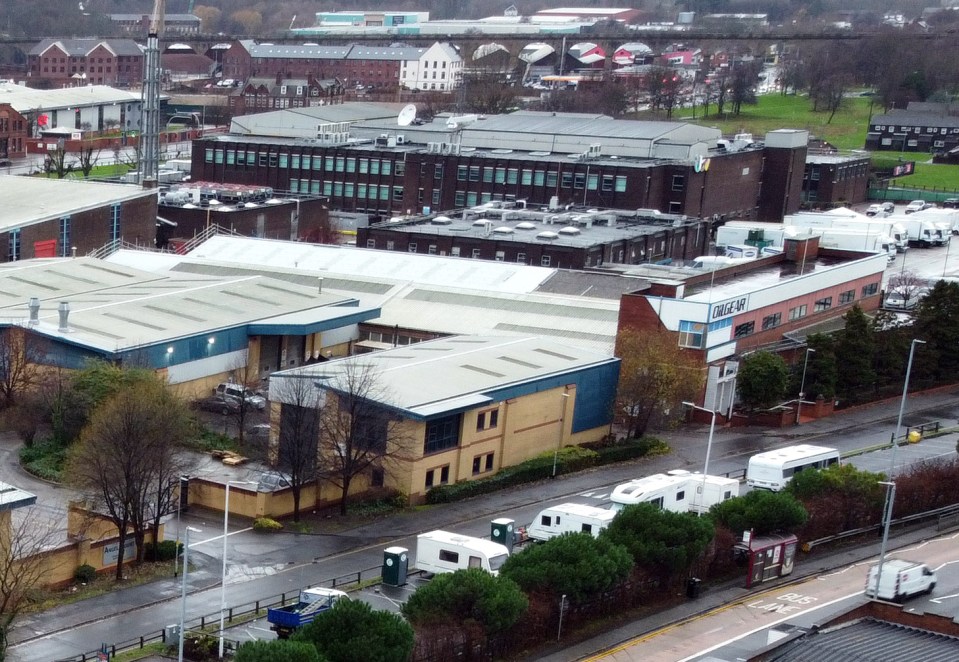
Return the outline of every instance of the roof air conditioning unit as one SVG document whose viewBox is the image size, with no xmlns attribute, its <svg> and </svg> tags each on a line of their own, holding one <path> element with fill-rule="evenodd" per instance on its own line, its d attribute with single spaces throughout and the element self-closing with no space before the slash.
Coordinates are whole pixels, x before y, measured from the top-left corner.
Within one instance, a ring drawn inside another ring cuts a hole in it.
<svg viewBox="0 0 959 662">
<path fill-rule="evenodd" d="M 397 145 L 401 145 L 406 143 L 406 136 L 403 134 L 398 134 L 396 137 L 396 143 Z"/>
</svg>

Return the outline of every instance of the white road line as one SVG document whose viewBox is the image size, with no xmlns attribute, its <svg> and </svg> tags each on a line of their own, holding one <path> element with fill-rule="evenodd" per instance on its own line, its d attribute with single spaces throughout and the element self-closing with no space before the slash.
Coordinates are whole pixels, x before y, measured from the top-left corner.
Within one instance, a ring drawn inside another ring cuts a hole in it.
<svg viewBox="0 0 959 662">
<path fill-rule="evenodd" d="M 810 609 L 800 612 L 790 614 L 772 622 L 768 623 L 716 645 L 680 660 L 677 662 L 689 662 L 704 655 L 752 635 L 777 625 L 795 618 L 800 615 L 815 611 L 815 609 Z M 835 599 L 829 602 L 814 606 L 818 609 L 823 608 L 844 600 L 861 595 L 861 590 Z"/>
</svg>

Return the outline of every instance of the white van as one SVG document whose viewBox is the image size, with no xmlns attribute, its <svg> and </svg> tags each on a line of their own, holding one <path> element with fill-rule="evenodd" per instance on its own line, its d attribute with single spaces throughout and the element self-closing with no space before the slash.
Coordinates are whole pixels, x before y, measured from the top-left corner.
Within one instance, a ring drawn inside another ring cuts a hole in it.
<svg viewBox="0 0 959 662">
<path fill-rule="evenodd" d="M 219 383 L 215 390 L 215 394 L 219 396 L 232 399 L 237 402 L 241 401 L 245 402 L 247 406 L 259 410 L 263 410 L 266 405 L 266 399 L 262 396 L 257 394 L 250 389 L 241 384 L 229 382 Z"/>
<path fill-rule="evenodd" d="M 866 596 L 896 602 L 901 602 L 907 598 L 920 594 L 929 594 L 935 588 L 937 579 L 936 574 L 926 564 L 904 560 L 892 560 L 883 562 L 882 569 L 882 575 L 879 581 L 877 597 L 876 580 L 879 569 L 878 565 L 872 566 L 869 571 L 864 591 Z"/>
<path fill-rule="evenodd" d="M 415 568 L 426 573 L 436 574 L 449 573 L 468 568 L 480 568 L 494 575 L 498 574 L 499 570 L 509 555 L 509 550 L 503 545 L 484 539 L 438 530 L 417 535 Z"/>
<path fill-rule="evenodd" d="M 562 534 L 570 532 L 576 533 L 583 532 L 588 533 L 595 537 L 608 526 L 617 513 L 609 509 L 575 503 L 565 503 L 542 510 L 527 528 L 528 537 L 535 540 L 545 541 Z"/>
</svg>

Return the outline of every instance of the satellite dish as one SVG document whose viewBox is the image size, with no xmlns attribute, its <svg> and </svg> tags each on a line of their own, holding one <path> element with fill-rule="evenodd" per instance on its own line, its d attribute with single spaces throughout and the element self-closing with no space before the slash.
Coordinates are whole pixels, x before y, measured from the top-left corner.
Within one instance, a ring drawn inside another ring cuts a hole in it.
<svg viewBox="0 0 959 662">
<path fill-rule="evenodd" d="M 405 105 L 398 115 L 397 120 L 397 124 L 400 126 L 409 126 L 415 119 L 417 110 L 415 104 Z"/>
</svg>

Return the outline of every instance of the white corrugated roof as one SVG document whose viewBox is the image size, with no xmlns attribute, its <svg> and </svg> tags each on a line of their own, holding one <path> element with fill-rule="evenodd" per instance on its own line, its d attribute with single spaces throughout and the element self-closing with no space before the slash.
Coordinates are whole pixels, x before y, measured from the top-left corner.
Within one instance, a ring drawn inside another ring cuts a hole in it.
<svg viewBox="0 0 959 662">
<path fill-rule="evenodd" d="M 5 175 L 0 176 L 0 231 L 76 214 L 85 210 L 149 196 L 156 196 L 156 190 L 148 190 L 136 185 L 94 182 L 86 180 L 52 179 Z"/>
<path fill-rule="evenodd" d="M 0 103 L 6 103 L 22 114 L 41 109 L 48 111 L 57 109 L 93 106 L 114 103 L 140 103 L 141 99 L 140 94 L 118 89 L 103 85 L 93 85 L 45 90 L 35 89 L 11 83 L 2 83 L 0 87 Z"/>
</svg>

